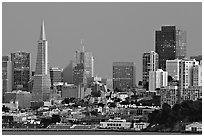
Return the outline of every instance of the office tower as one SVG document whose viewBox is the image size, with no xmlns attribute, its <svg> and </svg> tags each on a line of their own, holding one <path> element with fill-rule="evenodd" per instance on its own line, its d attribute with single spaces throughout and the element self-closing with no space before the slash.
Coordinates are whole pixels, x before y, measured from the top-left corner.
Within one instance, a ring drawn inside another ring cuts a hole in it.
<svg viewBox="0 0 204 137">
<path fill-rule="evenodd" d="M 194 59 L 199 62 L 199 65 L 201 63 L 202 59 L 202 55 L 197 55 L 199 56 L 191 56 L 190 58 L 191 60 Z"/>
<path fill-rule="evenodd" d="M 13 82 L 12 89 L 15 90 L 19 90 L 17 89 L 21 90 L 28 91 L 28 82 L 31 76 L 31 57 L 30 53 L 19 51 L 18 52 L 12 53 L 11 54 L 12 68 L 13 80 L 12 84 Z"/>
<path fill-rule="evenodd" d="M 135 86 L 135 64 L 132 62 L 113 62 L 113 89 L 117 89 L 116 88 L 121 90 L 125 90 L 129 88 L 131 88 Z"/>
<path fill-rule="evenodd" d="M 174 80 L 180 80 L 179 75 L 179 69 L 181 60 L 177 59 L 173 60 L 166 60 L 166 72 L 167 70 L 169 77 L 170 75 L 173 79 Z"/>
<path fill-rule="evenodd" d="M 76 51 L 76 65 L 73 70 L 73 83 L 76 85 L 82 84 L 85 85 L 87 84 L 87 78 L 92 77 L 93 77 L 94 73 L 94 60 L 93 56 L 91 52 L 88 52 L 84 51 L 84 47 L 82 44 L 82 51 Z"/>
<path fill-rule="evenodd" d="M 159 58 L 159 68 L 165 71 L 166 69 L 166 60 L 173 60 L 177 58 L 180 59 L 182 59 L 186 57 L 186 43 L 187 45 L 186 38 L 186 31 L 178 29 L 176 26 L 162 26 L 161 29 L 161 31 L 156 31 L 155 36 L 155 50 L 157 54 L 158 52 Z"/>
<path fill-rule="evenodd" d="M 147 89 L 148 90 L 149 86 L 148 88 L 149 82 L 149 71 L 156 71 L 158 68 L 158 54 L 156 52 L 152 51 L 148 52 L 143 54 L 143 87 Z"/>
<path fill-rule="evenodd" d="M 196 60 L 192 60 L 184 59 L 182 61 L 181 59 L 180 68 L 180 77 L 179 75 L 180 81 L 181 96 L 182 98 L 183 93 L 182 93 L 184 89 L 188 88 L 188 87 L 193 85 L 193 76 L 192 71 L 193 73 L 193 67 L 194 65 L 198 65 L 198 62 Z"/>
<path fill-rule="evenodd" d="M 44 22 L 43 20 L 41 27 L 40 40 L 39 38 L 38 45 L 37 58 L 35 72 L 34 76 L 34 80 L 32 94 L 32 101 L 38 103 L 34 103 L 32 104 L 37 104 L 39 103 L 42 104 L 42 102 L 47 101 L 49 101 L 50 95 L 50 86 L 51 88 L 50 76 L 48 64 L 48 42 L 46 39 L 44 26 Z"/>
<path fill-rule="evenodd" d="M 193 84 L 192 82 L 193 86 L 202 86 L 202 64 L 197 65 L 199 64 L 193 66 Z"/>
<path fill-rule="evenodd" d="M 154 91 L 158 88 L 164 87 L 167 86 L 168 80 L 168 72 L 161 70 L 163 69 L 159 69 L 156 71 L 150 71 L 149 74 L 149 91 Z"/>
<path fill-rule="evenodd" d="M 75 63 L 72 59 L 69 64 L 63 69 L 63 82 L 66 82 L 70 84 L 73 84 L 73 70 L 75 66 Z"/>
<path fill-rule="evenodd" d="M 62 72 L 64 70 L 57 68 L 53 68 L 55 67 L 51 68 L 50 69 L 50 74 L 51 84 L 52 86 L 56 83 L 62 82 L 63 81 Z"/>
<path fill-rule="evenodd" d="M 4 99 L 5 95 L 4 93 L 9 92 L 13 91 L 12 90 L 12 64 L 10 58 L 10 56 L 2 56 L 2 98 L 4 103 L 5 97 Z"/>
</svg>

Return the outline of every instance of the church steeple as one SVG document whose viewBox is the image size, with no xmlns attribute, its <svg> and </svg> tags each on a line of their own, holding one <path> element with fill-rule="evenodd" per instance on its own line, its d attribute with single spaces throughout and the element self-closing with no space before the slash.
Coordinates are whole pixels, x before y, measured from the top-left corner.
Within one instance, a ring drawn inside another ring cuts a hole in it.
<svg viewBox="0 0 204 137">
<path fill-rule="evenodd" d="M 46 40 L 45 29 L 44 24 L 44 20 L 42 20 L 41 29 L 40 36 L 40 40 Z"/>
</svg>

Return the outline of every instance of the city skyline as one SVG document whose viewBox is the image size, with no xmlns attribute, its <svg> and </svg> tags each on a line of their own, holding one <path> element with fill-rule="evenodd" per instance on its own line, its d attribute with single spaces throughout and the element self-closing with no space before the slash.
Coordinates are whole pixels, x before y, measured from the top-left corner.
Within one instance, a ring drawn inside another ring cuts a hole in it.
<svg viewBox="0 0 204 137">
<path fill-rule="evenodd" d="M 48 50 L 49 54 L 49 58 L 48 62 L 50 67 L 56 67 L 65 68 L 74 57 L 74 52 L 81 47 L 80 40 L 83 39 L 85 46 L 85 50 L 93 53 L 95 66 L 95 75 L 110 78 L 112 78 L 112 62 L 117 61 L 131 61 L 137 64 L 136 69 L 136 82 L 143 80 L 142 79 L 142 54 L 155 49 L 155 31 L 160 29 L 161 26 L 166 25 L 176 25 L 187 31 L 187 57 L 202 54 L 201 47 L 202 37 L 201 3 L 118 3 L 39 3 L 3 3 L 2 26 L 2 38 L 3 45 L 2 47 L 3 55 L 8 55 L 13 52 L 20 51 L 31 52 L 32 61 L 32 70 L 35 70 L 36 57 L 37 53 L 37 39 L 39 35 L 39 25 L 44 18 L 47 39 L 49 42 L 49 46 Z M 158 19 L 162 17 L 163 21 Z"/>
</svg>

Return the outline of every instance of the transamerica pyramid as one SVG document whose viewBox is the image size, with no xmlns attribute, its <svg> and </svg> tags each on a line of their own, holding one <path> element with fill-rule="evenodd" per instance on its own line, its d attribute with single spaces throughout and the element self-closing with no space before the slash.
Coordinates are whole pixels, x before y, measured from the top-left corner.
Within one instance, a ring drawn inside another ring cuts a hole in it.
<svg viewBox="0 0 204 137">
<path fill-rule="evenodd" d="M 37 55 L 36 65 L 34 79 L 32 94 L 32 102 L 36 102 L 37 103 L 42 102 L 49 101 L 50 97 L 50 89 L 51 85 L 50 76 L 48 65 L 48 42 L 46 39 L 44 23 L 44 21 L 42 21 L 40 36 L 40 38 L 38 42 L 38 46 Z"/>
</svg>

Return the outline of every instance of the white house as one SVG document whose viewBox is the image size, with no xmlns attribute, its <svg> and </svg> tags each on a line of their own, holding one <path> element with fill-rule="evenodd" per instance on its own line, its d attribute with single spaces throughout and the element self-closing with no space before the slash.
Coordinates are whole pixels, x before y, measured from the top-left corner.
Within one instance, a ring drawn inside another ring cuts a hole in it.
<svg viewBox="0 0 204 137">
<path fill-rule="evenodd" d="M 193 123 L 186 125 L 185 130 L 185 131 L 189 131 L 193 132 L 202 131 L 202 123 L 200 122 L 193 122 Z"/>
</svg>

